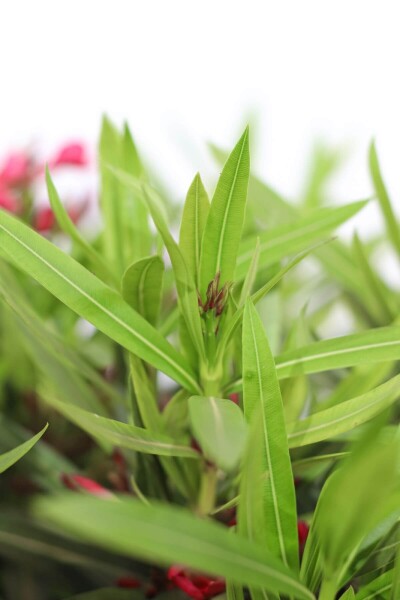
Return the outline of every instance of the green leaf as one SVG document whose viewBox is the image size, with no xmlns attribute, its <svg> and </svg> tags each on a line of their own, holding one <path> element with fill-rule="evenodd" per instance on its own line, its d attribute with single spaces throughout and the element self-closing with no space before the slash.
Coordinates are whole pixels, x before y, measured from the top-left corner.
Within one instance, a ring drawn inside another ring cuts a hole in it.
<svg viewBox="0 0 400 600">
<path fill-rule="evenodd" d="M 169 436 L 149 431 L 143 428 L 100 416 L 67 404 L 59 400 L 49 387 L 40 387 L 40 394 L 45 400 L 70 420 L 87 432 L 97 438 L 111 444 L 144 453 L 165 456 L 180 456 L 195 459 L 199 459 L 199 453 L 187 446 L 178 442 Z"/>
<path fill-rule="evenodd" d="M 400 228 L 393 210 L 388 193 L 381 174 L 378 158 L 374 142 L 372 142 L 369 151 L 369 163 L 370 171 L 376 194 L 385 220 L 388 236 L 392 243 L 398 255 L 400 255 Z"/>
<path fill-rule="evenodd" d="M 233 583 L 229 581 L 227 581 L 226 586 L 226 600 L 244 600 L 243 587 L 239 585 Z"/>
<path fill-rule="evenodd" d="M 355 598 L 354 588 L 350 586 L 339 598 L 339 600 L 351 600 Z"/>
<path fill-rule="evenodd" d="M 287 424 L 289 447 L 294 448 L 333 438 L 341 433 L 351 430 L 368 421 L 393 404 L 400 396 L 400 374 L 385 383 L 364 394 L 333 407 L 316 413 L 302 420 Z"/>
<path fill-rule="evenodd" d="M 124 300 L 136 311 L 144 317 L 151 325 L 156 325 L 160 308 L 164 267 L 163 262 L 159 256 L 147 257 L 133 263 L 125 272 L 122 283 L 122 292 Z"/>
<path fill-rule="evenodd" d="M 357 593 L 355 597 L 356 600 L 366 600 L 389 599 L 389 594 L 392 587 L 393 574 L 393 570 L 389 570 L 362 587 Z"/>
<path fill-rule="evenodd" d="M 190 272 L 197 286 L 199 285 L 198 277 L 199 271 L 201 248 L 201 244 L 203 233 L 210 207 L 208 196 L 199 174 L 197 174 L 194 179 L 189 189 L 184 207 L 180 230 L 179 246 L 188 266 Z"/>
<path fill-rule="evenodd" d="M 255 245 L 254 252 L 250 265 L 249 269 L 245 277 L 241 291 L 238 305 L 240 307 L 244 306 L 248 296 L 250 296 L 257 274 L 259 257 L 260 255 L 260 242 L 258 237 Z"/>
<path fill-rule="evenodd" d="M 316 342 L 301 348 L 280 355 L 275 358 L 277 374 L 280 380 L 303 374 L 309 374 L 366 364 L 400 360 L 400 327 L 393 325 L 389 327 L 375 328 L 363 332 Z M 242 380 L 229 385 L 229 392 L 240 389 L 242 385 Z"/>
<path fill-rule="evenodd" d="M 340 468 L 327 480 L 327 490 L 320 503 L 317 527 L 322 559 L 322 564 L 325 578 L 336 581 L 339 585 L 351 564 L 362 541 L 374 528 L 395 512 L 399 513 L 400 490 L 399 467 L 399 439 L 384 440 L 374 426 L 362 440 L 349 457 L 342 462 Z"/>
<path fill-rule="evenodd" d="M 241 243 L 236 267 L 235 280 L 240 280 L 244 278 L 249 268 L 253 256 L 256 237 L 260 237 L 260 253 L 259 266 L 264 268 L 277 262 L 290 255 L 301 251 L 313 244 L 326 238 L 328 234 L 357 213 L 366 205 L 367 201 L 360 201 L 333 208 L 322 208 L 309 213 L 305 217 L 300 217 L 293 223 L 282 225 L 271 230 L 259 233 L 255 236 L 249 236 Z"/>
<path fill-rule="evenodd" d="M 37 516 L 57 524 L 82 538 L 123 554 L 166 565 L 177 563 L 208 573 L 227 578 L 238 584 L 258 586 L 300 599 L 314 599 L 313 594 L 299 582 L 295 575 L 277 559 L 271 556 L 261 547 L 239 536 L 231 534 L 223 525 L 195 517 L 184 509 L 154 503 L 150 506 L 122 497 L 118 502 L 102 501 L 93 497 L 78 497 L 74 493 L 58 497 L 44 498 L 37 502 L 35 512 Z"/>
<path fill-rule="evenodd" d="M 312 249 L 310 249 L 297 256 L 281 269 L 264 285 L 251 296 L 251 300 L 255 304 L 262 300 L 282 279 L 286 273 L 287 273 L 304 259 L 310 253 Z M 244 311 L 244 306 L 241 306 L 233 315 L 231 319 L 224 326 L 221 338 L 218 345 L 218 355 L 223 356 L 227 345 L 236 330 L 242 322 Z"/>
<path fill-rule="evenodd" d="M 204 231 L 201 250 L 200 271 L 200 293 L 204 297 L 209 283 L 220 272 L 220 285 L 233 280 L 236 262 L 242 231 L 246 202 L 250 163 L 248 136 L 248 127 L 242 136 L 229 157 L 223 169 L 214 194 Z"/>
<path fill-rule="evenodd" d="M 111 264 L 116 269 L 118 274 L 122 274 L 124 267 L 124 246 L 123 248 L 124 237 L 121 233 L 123 228 L 123 208 L 120 185 L 113 174 L 104 166 L 108 164 L 118 167 L 122 159 L 122 152 L 121 137 L 118 131 L 108 118 L 104 116 L 102 124 L 99 146 L 99 151 L 101 182 L 100 202 L 102 211 L 104 224 L 103 241 L 103 253 L 106 258 L 108 264 Z"/>
<path fill-rule="evenodd" d="M 264 487 L 263 496 L 265 515 L 265 526 L 268 533 L 268 546 L 273 553 L 294 569 L 298 569 L 298 545 L 296 504 L 293 479 L 284 420 L 282 401 L 274 362 L 267 338 L 263 330 L 262 323 L 250 299 L 246 304 L 243 323 L 243 368 L 244 378 L 243 403 L 246 419 L 251 423 L 253 418 L 260 419 L 263 427 L 263 453 L 264 469 L 268 474 Z"/>
<path fill-rule="evenodd" d="M 189 400 L 189 416 L 192 430 L 206 457 L 224 470 L 230 471 L 237 466 L 243 450 L 246 438 L 246 425 L 242 412 L 238 406 L 230 400 L 211 397 L 192 396 Z"/>
<path fill-rule="evenodd" d="M 70 308 L 92 323 L 100 330 L 130 351 L 175 379 L 190 391 L 199 392 L 199 386 L 191 369 L 183 358 L 147 321 L 131 308 L 117 293 L 107 286 L 70 257 L 15 218 L 3 211 L 0 215 L 0 243 L 12 262 L 35 279 Z"/>
<path fill-rule="evenodd" d="M 365 282 L 365 287 L 370 290 L 371 296 L 375 298 L 377 312 L 380 316 L 380 321 L 384 323 L 390 323 L 395 317 L 398 311 L 397 305 L 393 310 L 390 302 L 392 293 L 384 283 L 380 279 L 371 266 L 364 245 L 355 233 L 353 240 L 353 248 L 357 263 Z"/>
<path fill-rule="evenodd" d="M 119 283 L 118 279 L 105 262 L 103 258 L 83 237 L 74 224 L 61 201 L 50 174 L 47 166 L 46 169 L 46 181 L 49 198 L 51 206 L 60 227 L 84 253 L 88 258 L 101 277 L 107 281 L 113 282 L 114 286 L 119 287 Z"/>
<path fill-rule="evenodd" d="M 9 451 L 0 455 L 0 473 L 2 473 L 22 458 L 36 443 L 42 436 L 45 432 L 49 424 L 45 424 L 47 425 L 37 434 L 30 439 Z"/>
</svg>

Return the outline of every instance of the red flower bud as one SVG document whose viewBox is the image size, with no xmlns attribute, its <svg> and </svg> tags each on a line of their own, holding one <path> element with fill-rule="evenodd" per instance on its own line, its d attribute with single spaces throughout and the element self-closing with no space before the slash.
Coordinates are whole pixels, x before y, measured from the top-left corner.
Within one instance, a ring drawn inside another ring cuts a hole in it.
<svg viewBox="0 0 400 600">
<path fill-rule="evenodd" d="M 55 223 L 55 217 L 53 212 L 50 207 L 45 207 L 40 209 L 35 215 L 33 224 L 35 229 L 39 232 L 45 232 L 50 230 L 54 227 Z"/>
<path fill-rule="evenodd" d="M 111 499 L 115 496 L 107 489 L 102 486 L 95 481 L 89 478 L 80 475 L 68 474 L 65 473 L 61 475 L 61 480 L 65 486 L 69 489 L 76 491 L 80 491 L 88 493 L 92 495 L 106 499 Z"/>
<path fill-rule="evenodd" d="M 306 543 L 309 531 L 309 527 L 307 523 L 303 521 L 298 521 L 297 525 L 298 533 L 298 537 L 299 541 L 300 549 L 303 549 L 305 544 Z"/>
</svg>

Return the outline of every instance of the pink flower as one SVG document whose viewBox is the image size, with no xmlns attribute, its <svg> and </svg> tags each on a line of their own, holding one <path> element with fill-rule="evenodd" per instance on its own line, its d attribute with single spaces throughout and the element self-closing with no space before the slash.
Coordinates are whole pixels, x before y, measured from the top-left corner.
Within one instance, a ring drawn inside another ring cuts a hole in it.
<svg viewBox="0 0 400 600">
<path fill-rule="evenodd" d="M 79 475 L 67 474 L 65 473 L 61 475 L 61 480 L 66 487 L 72 490 L 85 492 L 98 497 L 105 499 L 110 499 L 114 498 L 113 494 L 107 489 L 102 486 L 95 481 L 89 478 Z"/>
<path fill-rule="evenodd" d="M 65 145 L 61 148 L 49 162 L 50 167 L 65 166 L 69 165 L 72 166 L 83 166 L 87 165 L 88 161 L 87 155 L 85 147 L 81 143 L 77 142 L 73 142 Z"/>
<path fill-rule="evenodd" d="M 7 186 L 13 186 L 26 185 L 30 180 L 32 176 L 32 162 L 29 156 L 23 152 L 16 152 L 8 155 L 4 163 L 0 172 L 0 182 Z"/>
<path fill-rule="evenodd" d="M 0 187 L 0 207 L 12 213 L 16 213 L 19 212 L 20 206 L 18 199 L 13 192 L 4 188 Z"/>
</svg>

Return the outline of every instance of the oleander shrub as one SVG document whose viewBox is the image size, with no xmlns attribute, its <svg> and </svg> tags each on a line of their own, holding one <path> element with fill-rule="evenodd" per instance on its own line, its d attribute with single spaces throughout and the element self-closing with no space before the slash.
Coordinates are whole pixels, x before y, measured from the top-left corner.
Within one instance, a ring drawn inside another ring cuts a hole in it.
<svg viewBox="0 0 400 600">
<path fill-rule="evenodd" d="M 144 163 L 127 126 L 121 131 L 104 118 L 99 148 L 101 230 L 91 240 L 84 236 L 74 215 L 64 207 L 53 181 L 54 161 L 34 176 L 45 177 L 51 209 L 47 211 L 50 227 L 37 227 L 32 201 L 18 202 L 15 195 L 26 179 L 4 186 L 0 217 L 1 369 L 1 472 L 30 450 L 17 465 L 3 474 L 0 532 L 3 598 L 115 600 L 144 598 L 295 599 L 399 598 L 400 442 L 398 424 L 400 334 L 397 274 L 389 282 L 381 275 L 380 250 L 400 258 L 400 228 L 383 180 L 374 144 L 370 145 L 371 198 L 338 205 L 326 203 L 326 183 L 338 163 L 338 153 L 318 146 L 302 201 L 292 204 L 251 173 L 248 128 L 230 153 L 211 147 L 221 171 L 211 200 L 199 174 L 194 176 L 182 210 L 157 183 L 156 173 Z M 350 243 L 335 231 L 351 218 L 357 231 L 358 213 L 377 202 L 382 214 L 385 231 L 368 240 L 358 231 Z"/>
</svg>

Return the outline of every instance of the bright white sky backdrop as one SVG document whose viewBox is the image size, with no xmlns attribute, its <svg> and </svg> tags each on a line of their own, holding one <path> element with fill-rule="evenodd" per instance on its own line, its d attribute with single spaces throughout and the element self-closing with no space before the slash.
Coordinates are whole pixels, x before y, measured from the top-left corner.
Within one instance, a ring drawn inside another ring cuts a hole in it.
<svg viewBox="0 0 400 600">
<path fill-rule="evenodd" d="M 349 144 L 352 157 L 338 178 L 334 190 L 339 201 L 359 199 L 369 194 L 370 185 L 365 164 L 369 138 L 375 136 L 387 181 L 397 204 L 400 204 L 400 3 L 395 0 L 266 0 L 141 0 L 14 0 L 0 1 L 0 152 L 36 139 L 48 146 L 79 136 L 93 143 L 96 138 L 101 114 L 105 111 L 118 122 L 126 118 L 147 157 L 157 162 L 161 172 L 180 199 L 184 194 L 195 171 L 200 169 L 210 181 L 214 172 L 204 144 L 209 139 L 227 147 L 233 144 L 247 119 L 256 122 L 252 134 L 256 149 L 253 163 L 257 171 L 281 191 L 294 197 L 300 189 L 310 147 L 317 136 L 330 142 Z"/>
</svg>

